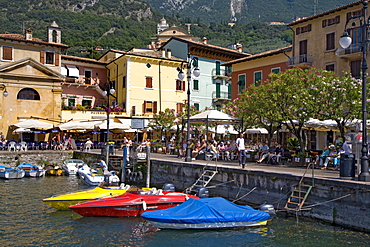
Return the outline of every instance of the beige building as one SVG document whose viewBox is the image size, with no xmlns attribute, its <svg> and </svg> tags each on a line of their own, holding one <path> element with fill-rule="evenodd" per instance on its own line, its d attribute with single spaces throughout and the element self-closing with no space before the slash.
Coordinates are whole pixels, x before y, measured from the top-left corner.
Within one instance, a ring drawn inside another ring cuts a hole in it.
<svg viewBox="0 0 370 247">
<path fill-rule="evenodd" d="M 356 26 L 348 25 L 350 35 L 352 36 L 353 44 L 347 49 L 342 49 L 339 44 L 339 38 L 343 35 L 346 23 L 350 16 L 362 16 L 362 1 L 358 1 L 306 18 L 301 18 L 289 24 L 293 31 L 293 56 L 289 62 L 289 66 L 295 66 L 306 67 L 310 66 L 335 72 L 341 75 L 343 71 L 350 71 L 354 77 L 360 77 L 361 57 L 361 52 L 359 43 L 362 35 L 358 28 L 358 21 Z"/>
<path fill-rule="evenodd" d="M 60 73 L 61 69 L 61 52 L 69 47 L 61 43 L 61 30 L 54 21 L 47 29 L 48 36 L 46 41 L 32 36 L 32 29 L 26 29 L 24 35 L 5 33 L 0 35 L 0 89 L 2 89 L 0 97 L 0 131 L 4 133 L 6 139 L 16 139 L 19 137 L 12 135 L 12 125 L 24 119 L 31 118 L 38 118 L 52 123 L 61 121 L 61 98 L 62 88 L 61 83 L 65 77 Z M 2 93 L 7 92 L 7 97 Z"/>
</svg>

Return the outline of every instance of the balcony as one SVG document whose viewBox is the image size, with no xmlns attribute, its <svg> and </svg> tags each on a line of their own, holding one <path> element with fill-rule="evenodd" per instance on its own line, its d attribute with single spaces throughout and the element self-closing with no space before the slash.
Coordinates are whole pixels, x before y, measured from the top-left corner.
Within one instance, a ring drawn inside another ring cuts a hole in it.
<svg viewBox="0 0 370 247">
<path fill-rule="evenodd" d="M 218 79 L 225 80 L 231 79 L 231 71 L 228 69 L 212 69 L 212 76 L 214 79 Z"/>
<path fill-rule="evenodd" d="M 88 77 L 89 78 L 85 77 L 80 78 L 72 77 L 68 77 L 68 75 L 65 79 L 65 83 L 74 83 L 78 84 L 87 85 L 98 86 L 100 81 L 100 79 L 96 77 L 95 78 L 91 77 L 92 78 Z"/>
<path fill-rule="evenodd" d="M 357 43 L 355 44 L 353 44 L 349 47 L 345 49 L 341 48 L 341 47 L 337 49 L 336 54 L 337 56 L 341 58 L 354 59 L 361 58 L 362 54 L 362 48 L 361 44 Z"/>
<path fill-rule="evenodd" d="M 300 67 L 305 68 L 311 67 L 312 65 L 313 60 L 312 55 L 306 54 L 302 54 L 304 55 L 295 56 L 288 59 L 288 66 L 293 67 L 291 66 L 296 66 Z"/>
<path fill-rule="evenodd" d="M 219 92 L 216 91 L 212 92 L 212 97 L 214 102 L 216 102 L 223 101 L 223 102 L 227 101 L 231 101 L 231 93 L 227 92 Z"/>
</svg>

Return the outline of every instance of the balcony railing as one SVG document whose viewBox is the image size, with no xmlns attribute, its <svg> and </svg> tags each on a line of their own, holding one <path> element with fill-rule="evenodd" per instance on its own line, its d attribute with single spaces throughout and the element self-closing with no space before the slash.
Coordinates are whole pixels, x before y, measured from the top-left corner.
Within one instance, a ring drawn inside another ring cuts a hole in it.
<svg viewBox="0 0 370 247">
<path fill-rule="evenodd" d="M 215 78 L 227 78 L 231 77 L 231 71 L 227 69 L 214 69 L 216 68 L 212 69 L 212 76 Z"/>
<path fill-rule="evenodd" d="M 231 100 L 231 93 L 227 92 L 222 92 L 214 91 L 212 94 L 212 98 L 218 100 Z"/>
<path fill-rule="evenodd" d="M 340 47 L 336 52 L 337 56 L 340 57 L 344 57 L 359 56 L 361 55 L 362 47 L 360 43 L 357 43 L 350 45 L 348 48 L 344 49 Z"/>
<path fill-rule="evenodd" d="M 66 77 L 65 80 L 66 83 L 75 83 L 80 84 L 91 85 L 95 86 L 99 85 L 99 83 L 100 79 L 96 77 L 94 78 L 95 77 L 84 78 Z"/>
<path fill-rule="evenodd" d="M 290 66 L 302 64 L 312 64 L 313 60 L 312 55 L 306 54 L 302 54 L 304 55 L 295 56 L 288 59 L 288 66 Z"/>
</svg>

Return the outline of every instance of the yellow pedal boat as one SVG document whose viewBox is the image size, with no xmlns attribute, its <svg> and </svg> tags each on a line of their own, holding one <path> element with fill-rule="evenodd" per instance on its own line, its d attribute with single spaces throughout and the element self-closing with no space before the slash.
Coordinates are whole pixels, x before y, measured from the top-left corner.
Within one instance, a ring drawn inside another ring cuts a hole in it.
<svg viewBox="0 0 370 247">
<path fill-rule="evenodd" d="M 79 203 L 97 199 L 111 197 L 120 195 L 124 193 L 129 189 L 130 189 L 130 185 L 122 186 L 123 185 L 119 186 L 97 187 L 90 190 L 71 193 L 65 194 L 44 199 L 42 200 L 47 204 L 52 207 L 58 210 L 70 210 L 68 206 L 74 205 Z"/>
</svg>

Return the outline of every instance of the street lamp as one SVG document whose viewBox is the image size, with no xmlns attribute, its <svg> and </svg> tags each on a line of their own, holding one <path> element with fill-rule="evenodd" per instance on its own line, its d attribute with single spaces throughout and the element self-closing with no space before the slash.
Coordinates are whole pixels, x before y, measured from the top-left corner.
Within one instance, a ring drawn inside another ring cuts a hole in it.
<svg viewBox="0 0 370 247">
<path fill-rule="evenodd" d="M 112 95 L 115 93 L 115 89 L 112 87 L 111 86 L 112 81 L 108 81 L 105 86 L 105 91 L 103 91 L 103 95 L 106 96 L 107 96 L 107 110 L 106 108 L 107 116 L 107 128 L 106 145 L 106 163 L 108 166 L 109 162 L 109 125 L 110 109 L 111 111 L 109 101 L 110 95 Z"/>
<path fill-rule="evenodd" d="M 368 40 L 369 25 L 369 18 L 367 18 L 367 13 L 368 1 L 363 1 L 363 7 L 362 16 L 351 16 L 347 21 L 345 25 L 345 30 L 339 41 L 342 48 L 346 49 L 351 45 L 352 41 L 351 37 L 349 35 L 347 26 L 349 22 L 353 20 L 352 27 L 356 26 L 355 20 L 359 20 L 359 26 L 360 32 L 363 36 L 361 40 L 362 62 L 361 68 L 362 72 L 362 145 L 361 154 L 362 152 L 361 161 L 361 172 L 358 177 L 358 181 L 370 181 L 369 168 L 368 148 L 367 135 L 367 113 L 366 104 L 367 100 L 366 93 L 366 78 L 368 66 L 366 61 L 369 38 Z"/>
<path fill-rule="evenodd" d="M 0 90 L 4 90 L 3 95 L 5 97 L 9 96 L 8 95 L 8 92 L 7 92 L 5 84 L 0 84 Z"/>
<path fill-rule="evenodd" d="M 198 78 L 200 75 L 200 71 L 198 67 L 198 58 L 196 57 L 191 58 L 189 53 L 188 52 L 187 59 L 187 67 L 186 65 L 187 71 L 187 84 L 188 82 L 187 94 L 187 143 L 185 161 L 187 162 L 191 162 L 192 160 L 192 151 L 190 145 L 191 145 L 190 124 L 190 88 L 192 76 L 192 72 L 194 77 L 194 78 Z M 181 68 L 179 71 L 178 78 L 179 80 L 183 81 L 185 75 Z M 192 69 L 193 66 L 193 71 Z"/>
</svg>

